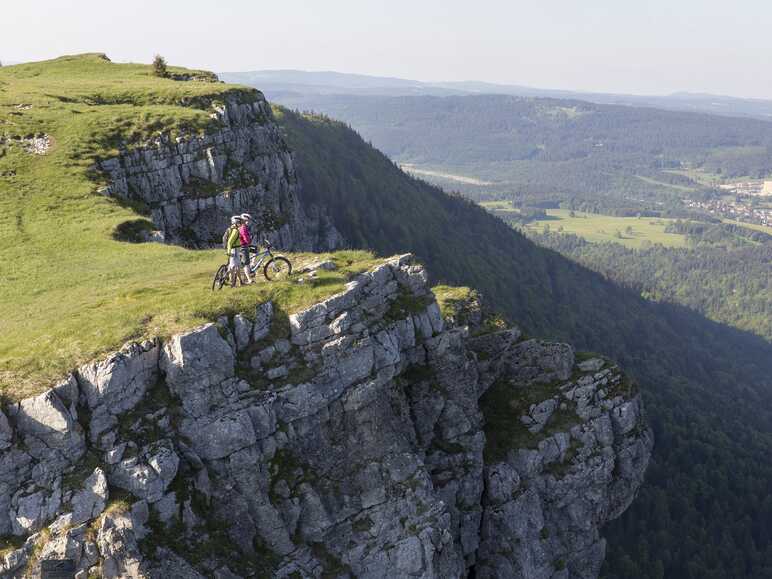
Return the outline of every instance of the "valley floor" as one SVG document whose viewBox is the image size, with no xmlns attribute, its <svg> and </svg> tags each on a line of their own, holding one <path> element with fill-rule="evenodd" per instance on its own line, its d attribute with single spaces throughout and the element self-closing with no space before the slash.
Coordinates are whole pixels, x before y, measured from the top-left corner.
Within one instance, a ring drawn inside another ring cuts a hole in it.
<svg viewBox="0 0 772 579">
<path fill-rule="evenodd" d="M 661 244 L 668 247 L 686 247 L 686 236 L 679 234 L 666 232 L 665 227 L 676 219 L 641 217 L 620 217 L 588 213 L 578 211 L 574 212 L 566 209 L 547 209 L 545 218 L 534 220 L 525 226 L 532 231 L 540 232 L 546 229 L 555 232 L 563 232 L 577 235 L 591 242 L 612 242 L 619 243 L 629 248 L 636 249 L 644 246 L 647 242 L 653 244 Z M 480 204 L 496 213 L 518 213 L 508 202 L 493 201 Z"/>
</svg>

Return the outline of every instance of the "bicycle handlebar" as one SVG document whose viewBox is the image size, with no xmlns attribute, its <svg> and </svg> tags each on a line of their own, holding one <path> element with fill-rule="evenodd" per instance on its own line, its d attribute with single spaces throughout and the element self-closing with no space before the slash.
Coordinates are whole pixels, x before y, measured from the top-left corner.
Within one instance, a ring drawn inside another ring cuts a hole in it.
<svg viewBox="0 0 772 579">
<path fill-rule="evenodd" d="M 263 240 L 263 245 L 268 249 L 272 248 L 272 246 L 270 242 L 266 239 Z M 256 251 L 260 248 L 257 244 L 253 243 L 254 244 L 249 245 L 250 250 Z"/>
</svg>

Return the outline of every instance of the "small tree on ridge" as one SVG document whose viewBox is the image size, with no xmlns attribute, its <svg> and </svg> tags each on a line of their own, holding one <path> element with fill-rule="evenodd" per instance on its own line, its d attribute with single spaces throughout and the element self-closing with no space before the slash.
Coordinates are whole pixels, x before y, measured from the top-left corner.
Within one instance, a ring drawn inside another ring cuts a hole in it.
<svg viewBox="0 0 772 579">
<path fill-rule="evenodd" d="M 166 60 L 160 54 L 156 54 L 153 61 L 153 66 L 154 74 L 159 77 L 163 78 L 168 77 L 168 73 Z"/>
</svg>

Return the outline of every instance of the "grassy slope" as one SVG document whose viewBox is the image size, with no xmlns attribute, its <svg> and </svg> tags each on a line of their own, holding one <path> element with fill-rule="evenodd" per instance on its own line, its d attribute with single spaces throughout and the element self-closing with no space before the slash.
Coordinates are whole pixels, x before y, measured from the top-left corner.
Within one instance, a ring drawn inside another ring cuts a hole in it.
<svg viewBox="0 0 772 579">
<path fill-rule="evenodd" d="M 281 284 L 214 293 L 207 288 L 214 270 L 225 260 L 222 251 L 195 251 L 155 244 L 129 244 L 112 240 L 111 235 L 116 225 L 139 216 L 96 192 L 99 177 L 90 173 L 95 157 L 114 155 L 119 141 L 137 142 L 161 130 L 197 132 L 211 126 L 207 102 L 235 92 L 249 99 L 254 90 L 219 83 L 175 81 L 153 77 L 149 66 L 111 63 L 98 55 L 84 55 L 45 62 L 0 68 L 0 135 L 15 136 L 43 133 L 53 136 L 53 146 L 45 156 L 26 153 L 18 143 L 0 146 L 0 379 L 0 393 L 14 398 L 32 393 L 71 368 L 136 336 L 166 334 L 213 318 L 220 312 L 251 309 L 257 301 L 274 294 L 290 310 L 340 288 L 346 272 L 327 274 L 315 287 Z M 348 269 L 367 268 L 371 256 L 353 252 L 338 257 Z"/>
<path fill-rule="evenodd" d="M 540 248 L 478 206 L 403 174 L 391 161 L 342 124 L 327 119 L 283 111 L 279 119 L 297 156 L 306 199 L 328 206 L 340 231 L 354 244 L 389 254 L 410 249 L 427 263 L 436 280 L 479 288 L 488 301 L 536 335 L 568 340 L 581 349 L 602 352 L 614 358 L 640 382 L 658 442 L 647 483 L 636 502 L 610 534 L 609 575 L 617 577 L 658 577 L 651 561 L 663 563 L 667 577 L 704 577 L 704 568 L 717 569 L 715 576 L 736 576 L 728 561 L 741 563 L 758 572 L 766 562 L 772 566 L 772 556 L 761 562 L 753 554 L 769 546 L 760 534 L 751 548 L 746 536 L 767 524 L 761 505 L 766 492 L 771 492 L 772 412 L 769 379 L 772 374 L 772 345 L 753 336 L 713 322 L 685 308 L 647 301 L 551 251 Z M 715 558 L 719 538 L 731 532 L 720 559 Z M 643 537 L 649 546 L 645 553 L 638 549 Z M 715 486 L 705 477 L 722 481 Z"/>
</svg>

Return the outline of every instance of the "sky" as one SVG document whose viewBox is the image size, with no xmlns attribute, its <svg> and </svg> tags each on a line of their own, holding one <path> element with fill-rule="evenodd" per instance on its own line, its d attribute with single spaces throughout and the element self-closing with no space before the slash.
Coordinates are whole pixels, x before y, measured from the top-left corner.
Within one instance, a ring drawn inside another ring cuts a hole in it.
<svg viewBox="0 0 772 579">
<path fill-rule="evenodd" d="M 268 0 L 134 0 L 127 2 L 84 0 L 38 0 L 31 2 L 0 0 L 0 62 L 17 62 L 84 52 L 104 52 L 114 61 L 150 62 L 155 53 L 161 53 L 172 64 L 219 71 L 274 69 L 328 70 L 430 81 L 476 80 L 559 89 L 640 94 L 667 94 L 678 90 L 772 99 L 772 2 L 761 0 L 535 0 Z"/>
</svg>

